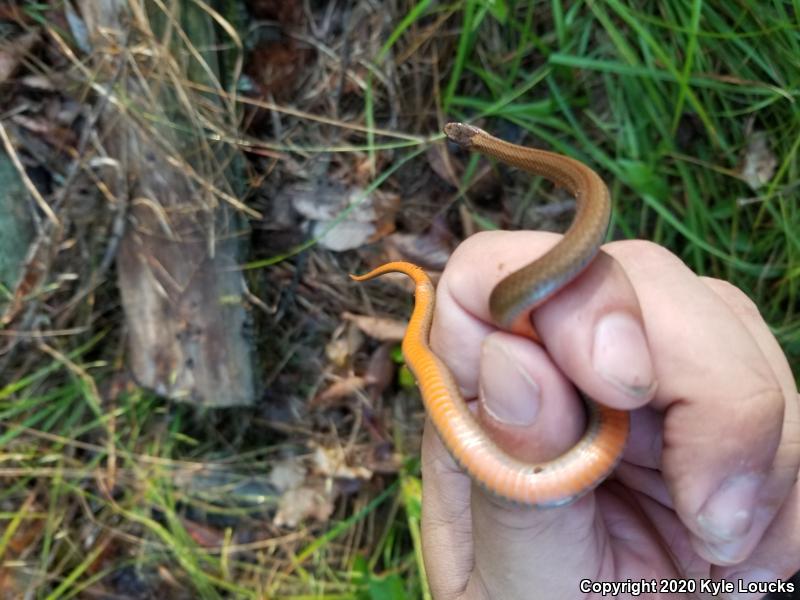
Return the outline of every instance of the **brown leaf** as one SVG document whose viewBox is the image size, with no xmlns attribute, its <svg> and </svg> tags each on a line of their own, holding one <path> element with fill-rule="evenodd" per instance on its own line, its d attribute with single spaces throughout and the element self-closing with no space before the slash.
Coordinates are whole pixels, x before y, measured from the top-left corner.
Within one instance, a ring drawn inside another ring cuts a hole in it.
<svg viewBox="0 0 800 600">
<path fill-rule="evenodd" d="M 442 271 L 457 242 L 445 223 L 442 219 L 436 219 L 428 230 L 424 234 L 396 233 L 387 237 L 385 241 L 387 252 L 391 251 L 396 252 L 398 257 L 430 269 Z"/>
<path fill-rule="evenodd" d="M 353 322 L 362 331 L 368 336 L 381 341 L 396 342 L 401 341 L 404 335 L 407 325 L 407 321 L 388 318 L 353 314 L 353 313 L 346 312 L 341 316 L 345 319 Z"/>
<path fill-rule="evenodd" d="M 247 0 L 246 4 L 251 14 L 258 19 L 277 21 L 281 26 L 290 28 L 296 27 L 303 23 L 304 19 L 303 4 L 294 0 Z"/>
<path fill-rule="evenodd" d="M 292 37 L 284 40 L 263 40 L 250 52 L 244 71 L 250 78 L 259 96 L 269 98 L 279 102 L 288 100 L 294 96 L 306 74 L 306 67 L 314 55 L 314 51 L 297 43 Z"/>
<path fill-rule="evenodd" d="M 25 55 L 32 50 L 39 38 L 39 31 L 30 31 L 0 45 L 0 83 L 6 82 L 9 78 L 13 76 Z"/>
<path fill-rule="evenodd" d="M 361 390 L 365 387 L 365 381 L 362 377 L 351 375 L 336 381 L 318 394 L 314 398 L 311 402 L 312 406 L 320 407 L 321 406 L 331 406 L 335 401 L 345 397 L 349 397 L 354 393 Z"/>
<path fill-rule="evenodd" d="M 457 189 L 460 185 L 460 172 L 457 173 L 451 154 L 447 149 L 447 144 L 442 143 L 431 145 L 426 153 L 429 165 L 434 172 L 442 179 L 453 187 Z"/>
<path fill-rule="evenodd" d="M 29 25 L 33 25 L 33 19 L 29 14 L 24 11 L 23 7 L 18 5 L 17 3 L 8 2 L 6 3 L 0 4 L 0 20 L 14 22 L 21 26 Z"/>
<path fill-rule="evenodd" d="M 398 194 L 377 190 L 374 194 L 374 202 L 377 213 L 375 221 L 376 232 L 369 241 L 374 242 L 395 231 L 396 225 L 396 217 L 401 205 L 401 196 Z"/>
<path fill-rule="evenodd" d="M 16 115 L 10 119 L 22 127 L 40 135 L 47 140 L 50 144 L 59 148 L 65 148 L 76 145 L 77 141 L 74 131 L 68 127 L 64 127 L 44 118 L 31 118 L 24 115 Z"/>
<path fill-rule="evenodd" d="M 36 241 L 29 251 L 21 276 L 16 285 L 12 299 L 5 308 L 5 312 L 0 317 L 0 325 L 6 326 L 13 321 L 22 310 L 29 295 L 33 293 L 44 280 L 48 270 L 50 261 L 49 251 L 51 246 L 46 240 Z"/>
<path fill-rule="evenodd" d="M 395 343 L 383 343 L 372 353 L 366 371 L 364 375 L 364 379 L 370 387 L 370 393 L 373 398 L 378 397 L 393 381 L 395 369 L 391 357 L 391 350 Z"/>
<path fill-rule="evenodd" d="M 192 540 L 196 542 L 199 546 L 206 548 L 219 547 L 223 545 L 225 537 L 224 532 L 208 525 L 199 523 L 186 518 L 181 518 L 181 522 Z"/>
</svg>

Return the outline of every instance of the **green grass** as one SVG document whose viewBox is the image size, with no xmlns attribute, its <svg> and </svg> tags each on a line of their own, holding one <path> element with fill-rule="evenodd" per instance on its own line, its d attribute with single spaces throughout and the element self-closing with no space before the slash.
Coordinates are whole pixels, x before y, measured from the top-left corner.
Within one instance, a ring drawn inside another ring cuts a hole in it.
<svg viewBox="0 0 800 600">
<path fill-rule="evenodd" d="M 4 418 L 0 473 L 6 483 L 0 491 L 0 502 L 17 506 L 17 510 L 0 513 L 4 533 L 0 537 L 0 557 L 4 557 L 13 537 L 32 535 L 41 550 L 24 562 L 25 571 L 39 576 L 15 575 L 16 587 L 34 586 L 46 598 L 70 598 L 127 568 L 154 578 L 157 569 L 166 565 L 200 598 L 278 596 L 289 598 L 371 597 L 369 590 L 408 589 L 406 572 L 416 570 L 414 554 L 394 557 L 407 538 L 396 525 L 386 529 L 371 556 L 353 555 L 346 570 L 324 562 L 325 555 L 338 564 L 343 558 L 338 542 L 359 526 L 387 511 L 397 515 L 400 500 L 411 504 L 415 500 L 394 484 L 365 501 L 364 505 L 311 536 L 305 526 L 288 546 L 297 549 L 289 560 L 259 563 L 252 555 L 268 557 L 275 548 L 267 543 L 260 552 L 245 548 L 248 544 L 220 538 L 217 545 L 199 545 L 189 532 L 202 516 L 263 530 L 278 499 L 268 494 L 251 503 L 236 484 L 262 480 L 278 449 L 265 447 L 248 452 L 223 454 L 223 449 L 189 432 L 198 420 L 208 418 L 182 406 L 172 410 L 155 398 L 135 391 L 121 394 L 101 419 L 93 417 L 92 405 L 80 381 L 50 363 L 17 386 L 0 388 L 0 413 Z M 191 486 L 186 482 L 197 482 L 197 473 L 217 473 L 224 481 Z M 83 367 L 85 347 L 73 352 L 70 358 Z M 374 570 L 388 558 L 393 568 Z M 317 590 L 311 596 L 289 590 Z M 130 557 L 123 547 L 132 547 L 138 552 Z M 274 547 L 282 544 L 276 531 Z M 259 592 L 258 582 L 269 582 Z M 93 540 L 86 552 L 87 536 Z M 273 572 L 283 562 L 282 573 Z"/>
<path fill-rule="evenodd" d="M 425 0 L 406 3 L 404 13 L 391 15 L 360 94 L 364 109 L 349 117 L 356 126 L 326 146 L 292 139 L 263 140 L 264 148 L 321 159 L 331 153 L 366 153 L 375 171 L 365 193 L 396 180 L 413 180 L 430 167 L 422 155 L 444 119 L 472 120 L 506 138 L 532 140 L 592 164 L 608 182 L 614 201 L 613 238 L 648 238 L 671 249 L 698 273 L 729 280 L 754 299 L 800 376 L 800 207 L 797 202 L 800 135 L 800 26 L 793 16 L 800 8 L 780 2 L 707 3 L 675 0 L 653 3 L 468 0 L 447 4 Z M 253 503 L 235 491 L 254 484 L 285 451 L 304 451 L 310 434 L 276 435 L 256 410 L 227 413 L 201 412 L 164 402 L 134 388 L 114 390 L 117 348 L 101 335 L 89 334 L 63 342 L 13 381 L 0 381 L 0 531 L 0 552 L 18 588 L 29 586 L 39 598 L 73 598 L 125 577 L 132 587 L 187 590 L 191 597 L 388 600 L 426 597 L 419 538 L 420 498 L 418 467 L 412 457 L 396 483 L 361 488 L 353 497 L 340 501 L 329 523 L 305 523 L 296 531 L 269 526 L 278 498 L 265 494 Z M 770 183 L 753 192 L 735 175 L 753 129 L 763 132 L 778 164 Z M 290 354 L 280 371 L 314 378 L 307 364 L 324 364 L 323 345 L 313 346 L 300 318 L 276 332 L 263 332 L 278 349 L 303 347 L 312 360 Z M 315 250 L 313 241 L 247 264 L 252 273 L 268 276 L 275 265 L 300 260 Z M 525 209 L 539 186 L 519 176 L 509 190 L 514 225 L 526 228 Z M 296 129 L 337 125 L 339 115 L 314 115 L 314 120 L 288 105 L 281 114 Z M 197 523 L 212 522 L 218 545 L 198 544 Z M 398 138 L 385 135 L 388 102 L 397 102 Z M 186 485 L 198 470 L 226 476 L 201 488 Z M 495 213 L 469 204 L 475 222 L 495 228 Z M 249 528 L 259 533 L 254 547 L 230 537 Z M 431 98 L 412 97 L 414 76 L 423 78 Z M 313 382 L 297 378 L 297 395 L 305 400 L 313 394 Z M 393 76 L 397 94 L 390 96 L 375 71 Z M 320 325 L 326 335 L 338 324 L 335 316 Z M 393 151 L 392 160 L 380 167 L 379 154 Z M 30 537 L 27 553 L 14 546 Z M 387 67 L 400 55 L 406 62 Z"/>
<path fill-rule="evenodd" d="M 797 272 L 800 253 L 800 213 L 797 202 L 800 72 L 795 58 L 800 42 L 798 26 L 784 3 L 704 4 L 698 1 L 661 4 L 660 13 L 653 14 L 651 4 L 610 2 L 519 5 L 517 24 L 495 22 L 484 12 L 482 24 L 474 21 L 476 11 L 466 8 L 453 73 L 460 76 L 459 85 L 449 81 L 445 107 L 452 116 L 462 119 L 481 119 L 494 130 L 528 133 L 556 150 L 583 159 L 600 170 L 611 187 L 614 200 L 613 238 L 648 238 L 671 249 L 699 274 L 727 279 L 748 293 L 756 302 L 796 368 L 800 350 L 800 327 Z M 734 175 L 748 143 L 748 127 L 764 132 L 779 165 L 771 181 L 756 193 Z M 690 141 L 679 142 L 683 129 L 690 129 Z"/>
</svg>

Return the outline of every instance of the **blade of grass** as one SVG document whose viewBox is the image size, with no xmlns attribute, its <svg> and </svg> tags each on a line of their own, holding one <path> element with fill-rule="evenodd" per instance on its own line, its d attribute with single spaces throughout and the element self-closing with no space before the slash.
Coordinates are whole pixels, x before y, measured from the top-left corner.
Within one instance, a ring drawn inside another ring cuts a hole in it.
<svg viewBox="0 0 800 600">
<path fill-rule="evenodd" d="M 442 108 L 444 113 L 449 113 L 451 102 L 464 70 L 468 52 L 471 46 L 474 30 L 478 24 L 475 22 L 476 12 L 477 0 L 466 0 L 463 16 L 463 21 L 456 53 L 451 70 L 451 74 L 446 87 L 442 100 Z"/>
</svg>

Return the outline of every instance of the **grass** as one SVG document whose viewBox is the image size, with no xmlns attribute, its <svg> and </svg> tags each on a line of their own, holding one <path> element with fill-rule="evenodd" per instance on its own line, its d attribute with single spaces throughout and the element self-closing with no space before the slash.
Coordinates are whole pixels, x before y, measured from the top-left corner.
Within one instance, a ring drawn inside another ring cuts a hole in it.
<svg viewBox="0 0 800 600">
<path fill-rule="evenodd" d="M 531 140 L 594 165 L 610 185 L 614 202 L 612 238 L 646 238 L 668 247 L 698 273 L 730 280 L 754 299 L 800 376 L 800 207 L 797 202 L 800 135 L 800 28 L 794 8 L 783 2 L 704 3 L 694 0 L 651 3 L 471 0 L 447 3 L 424 1 L 399 3 L 404 10 L 385 20 L 359 5 L 380 33 L 351 64 L 366 64 L 362 86 L 348 96 L 349 110 L 340 116 L 286 102 L 241 98 L 242 103 L 269 108 L 293 135 L 275 140 L 228 132 L 237 144 L 312 161 L 335 155 L 343 161 L 365 154 L 373 171 L 365 192 L 422 179 L 430 168 L 423 156 L 444 120 L 471 120 L 506 138 Z M 278 498 L 263 476 L 283 456 L 311 456 L 310 442 L 333 445 L 356 427 L 334 411 L 310 413 L 305 429 L 278 430 L 262 407 L 234 412 L 199 411 L 161 401 L 115 377 L 122 370 L 116 336 L 91 332 L 46 345 L 34 343 L 12 379 L 0 382 L 0 523 L 0 583 L 45 598 L 66 598 L 113 591 L 134 595 L 154 590 L 170 597 L 394 600 L 426 597 L 419 539 L 420 487 L 414 435 L 404 434 L 402 418 L 388 428 L 409 459 L 397 478 L 379 479 L 338 500 L 330 520 L 286 528 L 271 524 Z M 324 289 L 307 297 L 305 305 L 320 308 L 311 321 L 300 309 L 285 309 L 283 320 L 269 321 L 264 359 L 275 386 L 263 402 L 279 404 L 281 394 L 304 405 L 312 397 L 326 360 L 322 348 L 339 322 L 339 308 L 328 310 Z M 345 265 L 309 241 L 253 258 L 247 265 L 253 292 L 268 298 L 310 264 L 344 272 Z M 481 227 L 533 227 L 529 206 L 539 191 L 538 183 L 514 175 L 507 218 L 467 197 L 465 208 Z M 773 177 L 755 192 L 742 181 L 737 170 L 755 131 L 761 132 L 777 162 Z M 47 6 L 29 5 L 41 22 Z M 280 177 L 284 160 L 268 163 Z M 428 207 L 429 222 L 443 208 Z M 372 443 L 356 429 L 361 447 Z M 332 49 L 342 40 L 326 39 Z"/>
<path fill-rule="evenodd" d="M 798 49 L 798 26 L 780 3 L 708 6 L 700 2 L 668 3 L 654 16 L 647 7 L 611 1 L 562 6 L 552 2 L 552 28 L 518 28 L 513 43 L 490 52 L 476 31 L 494 31 L 486 37 L 496 42 L 501 36 L 497 30 L 515 27 L 494 22 L 475 23 L 476 11 L 466 8 L 453 73 L 470 72 L 476 76 L 471 86 L 461 86 L 461 95 L 445 94 L 445 110 L 459 118 L 485 118 L 490 122 L 510 124 L 558 150 L 598 166 L 611 186 L 615 204 L 613 238 L 648 238 L 673 250 L 697 273 L 727 279 L 748 293 L 755 300 L 796 367 L 800 351 L 797 268 L 800 232 L 796 193 L 800 115 L 797 105 L 800 70 L 791 58 Z M 737 178 L 737 165 L 746 151 L 750 128 L 764 132 L 779 165 L 768 185 L 754 193 Z M 518 22 L 531 25 L 530 11 Z M 681 143 L 682 135 L 691 135 L 690 141 Z M 451 79 L 447 89 L 456 89 Z"/>
</svg>

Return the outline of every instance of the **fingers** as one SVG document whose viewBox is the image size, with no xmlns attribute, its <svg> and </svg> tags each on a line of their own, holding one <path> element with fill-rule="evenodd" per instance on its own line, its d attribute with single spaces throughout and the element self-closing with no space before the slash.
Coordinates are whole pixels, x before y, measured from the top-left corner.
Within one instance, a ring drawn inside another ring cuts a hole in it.
<svg viewBox="0 0 800 600">
<path fill-rule="evenodd" d="M 800 420 L 796 390 L 786 359 L 752 303 L 731 285 L 696 277 L 678 258 L 652 243 L 630 242 L 611 243 L 579 278 L 534 312 L 534 324 L 547 351 L 538 356 L 535 343 L 500 334 L 489 335 L 488 295 L 500 278 L 544 252 L 557 238 L 530 232 L 492 232 L 474 236 L 458 248 L 443 278 L 432 340 L 436 351 L 449 363 L 463 389 L 473 398 L 481 396 L 481 414 L 491 430 L 516 452 L 534 457 L 559 450 L 545 438 L 539 447 L 526 446 L 527 433 L 536 430 L 537 419 L 551 419 L 547 432 L 557 423 L 568 426 L 568 438 L 583 426 L 573 412 L 574 395 L 558 392 L 557 378 L 548 383 L 549 361 L 590 396 L 609 405 L 622 408 L 646 407 L 635 412 L 626 460 L 645 468 L 660 470 L 677 514 L 691 533 L 692 544 L 703 557 L 717 565 L 740 563 L 758 547 L 792 490 L 800 463 Z M 567 404 L 546 410 L 554 396 Z M 524 391 L 528 405 L 516 403 Z"/>
<path fill-rule="evenodd" d="M 494 332 L 484 338 L 479 369 L 479 416 L 485 430 L 508 452 L 527 463 L 551 460 L 564 453 L 576 443 L 585 429 L 585 412 L 580 398 L 574 388 L 555 365 L 542 347 L 518 336 L 502 332 Z"/>
<path fill-rule="evenodd" d="M 466 398 L 478 400 L 477 412 L 487 433 L 506 450 L 521 459 L 532 462 L 549 460 L 563 453 L 577 441 L 585 427 L 585 412 L 575 388 L 540 344 L 492 328 L 487 311 L 489 293 L 505 272 L 493 271 L 494 265 L 519 260 L 505 235 L 485 234 L 459 246 L 439 284 L 431 343 L 436 353 L 450 366 Z M 427 428 L 423 448 L 423 477 L 425 484 L 423 519 L 426 560 L 439 561 L 445 548 L 459 568 L 472 564 L 474 576 L 465 583 L 450 571 L 446 577 L 437 572 L 431 586 L 445 598 L 456 596 L 465 589 L 502 589 L 510 597 L 525 597 L 533 584 L 544 597 L 573 597 L 581 573 L 588 577 L 604 576 L 613 580 L 613 561 L 609 559 L 610 544 L 592 495 L 562 509 L 540 510 L 512 506 L 474 486 L 467 497 L 463 489 L 470 481 L 459 473 L 434 432 Z M 619 294 L 612 306 L 638 316 L 635 294 Z M 607 395 L 619 404 L 635 404 L 613 384 L 606 383 Z M 477 542 L 473 548 L 452 536 L 453 523 L 460 532 L 471 530 Z M 556 238 L 533 237 L 543 250 Z M 570 572 L 574 577 L 552 579 L 552 572 Z M 507 587 L 511 581 L 519 587 L 511 593 Z M 465 497 L 469 498 L 471 513 L 465 511 Z"/>
<path fill-rule="evenodd" d="M 566 508 L 547 510 L 537 510 L 511 505 L 494 497 L 475 485 L 459 470 L 431 426 L 426 425 L 423 441 L 422 467 L 424 485 L 422 523 L 424 557 L 433 597 L 441 599 L 496 597 L 500 589 L 504 598 L 527 598 L 533 588 L 543 597 L 575 597 L 579 579 L 596 577 L 600 572 L 605 579 L 614 580 L 608 561 L 601 565 L 604 555 L 596 550 L 610 547 L 604 529 L 594 523 L 600 516 L 596 510 L 593 496 L 589 496 Z M 483 385 L 487 400 L 495 395 L 495 379 Z M 542 367 L 535 364 L 537 356 L 522 358 L 538 373 Z M 512 366 L 505 372 L 511 379 L 520 376 L 516 366 Z M 543 395 L 546 399 L 550 384 L 542 383 Z M 553 572 L 562 573 L 560 577 L 552 577 Z M 552 448 L 538 450 L 548 453 Z"/>
<path fill-rule="evenodd" d="M 709 278 L 700 278 L 737 316 L 759 346 L 782 389 L 786 404 L 782 435 L 785 439 L 778 451 L 775 463 L 788 463 L 789 478 L 798 467 L 792 459 L 792 440 L 797 440 L 797 424 L 800 419 L 800 396 L 797 392 L 790 366 L 786 357 L 752 301 L 736 287 L 727 282 Z M 769 581 L 773 575 L 784 580 L 800 568 L 800 487 L 796 482 L 774 519 L 754 550 L 742 564 L 720 569 L 720 576 L 735 579 L 741 578 L 747 581 Z"/>
<path fill-rule="evenodd" d="M 787 359 L 753 302 L 739 289 L 727 282 L 709 278 L 700 279 L 721 299 L 739 319 L 760 348 L 781 388 L 786 402 L 782 434 L 783 440 L 777 452 L 775 466 L 786 464 L 789 480 L 797 471 L 797 462 L 791 449 L 797 440 L 798 422 L 800 418 L 800 395 L 796 390 L 793 376 Z M 733 580 L 756 581 L 771 581 L 789 578 L 800 566 L 800 487 L 796 482 L 756 547 L 743 563 L 718 569 L 719 575 Z"/>
<path fill-rule="evenodd" d="M 534 313 L 533 322 L 548 351 L 579 387 L 597 400 L 617 408 L 630 409 L 645 405 L 650 399 L 658 386 L 637 295 L 621 266 L 602 251 L 586 270 L 574 281 Z"/>
<path fill-rule="evenodd" d="M 579 277 L 534 313 L 534 323 L 548 350 L 572 381 L 598 401 L 617 408 L 634 408 L 647 403 L 656 385 L 654 373 L 637 297 L 625 273 L 615 261 L 601 253 Z M 471 395 L 476 394 L 478 353 L 474 346 L 461 339 L 462 334 L 471 342 L 482 338 L 492 329 L 488 308 L 488 297 L 495 285 L 504 277 L 543 253 L 557 242 L 559 235 L 519 230 L 515 232 L 484 232 L 468 239 L 454 253 L 441 281 L 437 297 L 438 302 L 432 337 L 438 345 L 435 349 L 452 358 L 450 364 L 460 382 Z"/>
<path fill-rule="evenodd" d="M 790 400 L 797 397 L 793 374 L 786 356 L 764 321 L 754 303 L 739 289 L 727 282 L 721 280 L 702 277 L 701 281 L 715 293 L 729 308 L 736 315 L 758 345 L 783 392 L 783 397 Z M 800 403 L 795 401 L 786 403 L 786 421 L 797 421 L 800 411 Z"/>
<path fill-rule="evenodd" d="M 530 589 L 536 589 L 538 597 L 569 598 L 578 596 L 579 580 L 595 578 L 600 573 L 601 579 L 614 580 L 616 576 L 610 554 L 609 535 L 592 493 L 565 507 L 537 510 L 511 505 L 473 486 L 472 503 L 472 518 L 475 540 L 475 576 L 470 585 L 490 590 L 503 590 L 503 598 L 530 598 Z M 584 432 L 585 421 L 582 403 L 574 388 L 541 346 L 506 332 L 494 332 L 484 339 L 480 366 L 479 393 L 479 412 L 483 426 L 508 452 L 525 461 L 538 462 L 555 458 L 570 448 Z"/>
<path fill-rule="evenodd" d="M 472 526 L 470 511 L 470 480 L 455 463 L 428 420 L 423 434 L 421 466 L 425 492 L 422 496 L 422 534 L 423 554 L 430 587 L 434 598 L 445 600 L 459 598 L 465 589 L 474 562 Z"/>
<path fill-rule="evenodd" d="M 460 472 L 432 427 L 427 424 L 423 438 L 422 465 L 424 486 L 422 520 L 423 552 L 432 596 L 440 600 L 455 600 L 465 598 L 494 598 L 501 589 L 503 598 L 528 598 L 532 589 L 536 589 L 538 597 L 575 597 L 579 579 L 584 578 L 614 579 L 611 561 L 601 561 L 604 555 L 594 550 L 610 548 L 603 529 L 594 525 L 599 516 L 592 496 L 586 497 L 566 509 L 532 510 L 508 505 L 477 488 Z M 601 541 L 589 540 L 595 532 L 602 532 Z"/>
<path fill-rule="evenodd" d="M 798 569 L 800 557 L 800 488 L 796 485 L 767 531 L 752 553 L 742 563 L 731 566 L 719 567 L 713 570 L 711 576 L 716 579 L 726 579 L 730 581 L 759 582 L 773 582 L 785 580 L 792 576 Z M 758 598 L 763 596 L 763 592 L 741 597 Z"/>
<path fill-rule="evenodd" d="M 605 249 L 623 266 L 640 299 L 659 386 L 651 405 L 663 412 L 663 449 L 661 469 L 682 523 L 691 531 L 694 549 L 710 562 L 721 565 L 741 562 L 755 549 L 794 485 L 800 460 L 800 432 L 794 395 L 787 405 L 786 392 L 793 384 L 780 381 L 787 378 L 788 369 L 781 353 L 769 348 L 771 336 L 755 310 L 750 311 L 747 324 L 720 295 L 720 288 L 697 277 L 675 257 L 656 245 L 642 242 L 610 243 Z"/>
<path fill-rule="evenodd" d="M 577 291 L 563 301 L 568 307 L 549 319 L 542 320 L 542 336 L 547 335 L 547 351 L 526 339 L 494 331 L 488 311 L 488 297 L 498 281 L 549 248 L 559 237 L 529 232 L 487 232 L 472 237 L 458 247 L 439 283 L 431 341 L 434 350 L 450 367 L 467 399 L 481 398 L 479 412 L 486 430 L 506 450 L 525 461 L 549 460 L 569 449 L 578 439 L 584 428 L 584 410 L 570 380 L 575 381 L 594 398 L 612 406 L 631 408 L 646 402 L 654 389 L 653 370 L 645 338 L 637 299 L 623 271 L 608 256 L 601 256 L 575 284 Z M 602 370 L 615 361 L 628 366 L 627 372 L 618 365 L 611 367 L 621 374 L 616 378 Z M 594 351 L 583 347 L 591 336 L 599 339 Z M 600 372 L 584 366 L 593 353 Z M 588 328 L 594 321 L 603 332 L 595 335 Z M 564 318 L 563 335 L 552 323 Z M 493 393 L 481 393 L 481 386 L 492 385 Z M 563 291 L 552 304 L 562 304 Z M 590 298 L 591 302 L 579 301 L 580 296 Z M 518 248 L 526 248 L 530 253 L 520 253 Z M 558 367 L 551 359 L 557 357 Z"/>
</svg>

